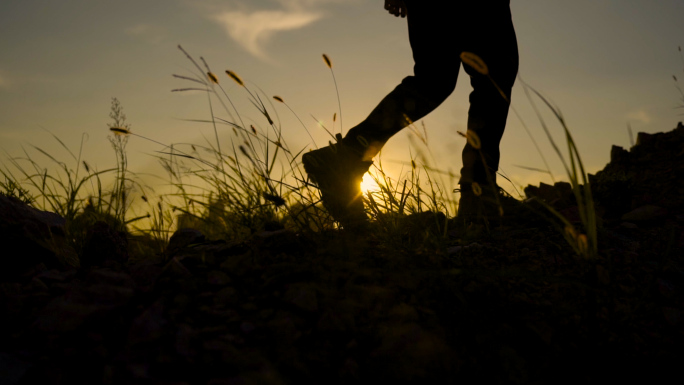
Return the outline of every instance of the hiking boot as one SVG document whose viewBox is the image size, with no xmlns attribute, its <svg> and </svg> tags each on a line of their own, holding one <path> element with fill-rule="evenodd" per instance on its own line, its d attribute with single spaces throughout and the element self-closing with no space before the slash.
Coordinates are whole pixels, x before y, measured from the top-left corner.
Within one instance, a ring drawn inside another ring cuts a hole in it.
<svg viewBox="0 0 684 385">
<path fill-rule="evenodd" d="M 459 202 L 457 217 L 460 220 L 471 222 L 481 219 L 492 219 L 510 215 L 516 215 L 522 206 L 522 202 L 517 200 L 496 184 L 494 188 L 477 184 L 475 188 L 472 183 L 462 183 L 461 188 L 453 191 L 460 192 L 461 196 Z"/>
<path fill-rule="evenodd" d="M 302 157 L 302 162 L 305 170 L 313 183 L 317 185 L 321 192 L 321 197 L 324 206 L 336 221 L 346 228 L 357 228 L 367 223 L 368 219 L 365 213 L 360 185 L 363 176 L 372 165 L 372 161 L 361 161 L 361 155 L 342 143 L 342 135 L 336 134 L 337 143 L 306 153 Z"/>
</svg>

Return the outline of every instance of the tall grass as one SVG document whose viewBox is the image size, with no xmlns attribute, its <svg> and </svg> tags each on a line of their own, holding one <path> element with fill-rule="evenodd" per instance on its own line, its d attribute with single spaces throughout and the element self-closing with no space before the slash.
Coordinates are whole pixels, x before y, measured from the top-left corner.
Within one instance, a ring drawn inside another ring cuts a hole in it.
<svg viewBox="0 0 684 385">
<path fill-rule="evenodd" d="M 561 111 L 537 91 L 521 80 L 526 94 L 552 147 L 560 159 L 570 182 L 577 205 L 584 232 L 578 232 L 573 224 L 551 206 L 539 198 L 532 198 L 541 204 L 564 224 L 564 235 L 566 240 L 576 253 L 588 259 L 596 258 L 598 251 L 597 226 L 597 219 L 594 202 L 588 176 L 584 168 L 579 152 Z M 568 155 L 567 161 L 554 140 L 547 125 L 532 98 L 531 93 L 538 97 L 552 113 L 561 126 L 566 140 Z"/>
<path fill-rule="evenodd" d="M 299 162 L 300 155 L 315 142 L 307 126 L 280 96 L 269 97 L 260 89 L 245 81 L 233 70 L 224 70 L 225 77 L 218 77 L 202 57 L 197 60 L 180 46 L 178 47 L 194 66 L 189 74 L 172 76 L 191 85 L 171 90 L 175 92 L 200 91 L 207 95 L 208 119 L 189 121 L 212 126 L 214 136 L 204 144 L 167 144 L 132 132 L 117 98 L 112 100 L 109 129 L 115 136 L 110 138 L 118 166 L 100 171 L 92 170 L 82 159 L 83 139 L 78 154 L 73 153 L 57 137 L 52 135 L 76 162 L 72 167 L 58 160 L 42 149 L 34 148 L 58 166 L 58 176 L 52 176 L 26 153 L 26 158 L 11 158 L 11 162 L 23 177 L 19 179 L 7 170 L 2 171 L 6 181 L 0 185 L 5 194 L 17 196 L 58 213 L 71 221 L 88 210 L 112 217 L 126 229 L 131 225 L 134 230 L 147 234 L 157 243 L 156 250 L 161 251 L 175 229 L 189 227 L 200 229 L 207 237 L 240 240 L 264 230 L 286 227 L 298 231 L 319 231 L 335 229 L 336 224 L 320 203 L 320 191 L 309 182 Z M 380 189 L 368 192 L 364 196 L 367 212 L 381 233 L 393 236 L 402 233 L 405 222 L 402 217 L 427 211 L 446 214 L 432 218 L 440 236 L 446 236 L 449 217 L 457 212 L 457 204 L 444 180 L 445 175 L 452 188 L 457 176 L 432 166 L 435 162 L 428 144 L 425 126 L 420 130 L 410 121 L 412 144 L 410 169 L 400 171 L 398 178 L 392 178 L 384 168 L 381 155 L 370 173 Z M 565 165 L 581 210 L 585 233 L 579 233 L 559 214 L 554 212 L 566 225 L 568 241 L 578 253 L 588 256 L 596 254 L 596 222 L 588 181 L 574 142 L 560 112 L 535 91 L 536 95 L 551 109 L 564 128 L 571 157 L 569 165 Z M 128 166 L 126 147 L 130 136 L 160 145 L 156 157 L 166 172 L 172 192 L 154 197 L 132 178 Z M 296 117 L 312 141 L 302 148 L 292 148 L 288 145 L 278 113 L 271 100 L 275 100 Z M 224 80 L 234 82 L 254 108 L 258 118 L 248 125 L 232 100 L 238 95 L 230 95 L 223 85 Z M 131 215 L 133 191 L 139 191 L 148 211 L 141 215 Z M 115 183 L 108 191 L 102 187 L 101 175 L 113 173 Z M 324 61 L 332 74 L 338 96 L 338 110 L 342 127 L 339 93 L 329 57 L 324 55 Z M 471 131 L 463 135 L 473 147 L 478 148 L 479 138 Z M 468 61 L 488 74 L 485 63 L 469 55 Z M 542 124 L 558 155 L 562 156 L 542 120 Z M 320 127 L 333 137 L 333 132 L 317 121 Z M 140 226 L 143 218 L 149 218 L 147 227 Z M 27 186 L 36 191 L 29 194 Z M 333 125 L 338 115 L 333 113 Z"/>
<path fill-rule="evenodd" d="M 680 86 L 679 81 L 679 80 L 676 75 L 672 75 L 675 82 L 675 86 L 680 95 L 680 105 L 675 108 L 680 108 L 684 109 L 684 89 Z M 680 56 L 680 57 L 682 64 L 682 69 L 684 73 L 684 55 L 682 52 L 682 47 L 680 46 L 679 45 L 678 49 Z"/>
</svg>

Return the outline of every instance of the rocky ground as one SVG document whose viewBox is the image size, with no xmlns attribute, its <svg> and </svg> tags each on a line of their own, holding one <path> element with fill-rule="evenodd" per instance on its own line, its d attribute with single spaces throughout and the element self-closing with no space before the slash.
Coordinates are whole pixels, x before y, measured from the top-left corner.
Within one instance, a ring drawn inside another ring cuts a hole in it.
<svg viewBox="0 0 684 385">
<path fill-rule="evenodd" d="M 399 232 L 358 235 L 337 231 L 319 234 L 299 234 L 284 230 L 264 231 L 243 242 L 208 241 L 196 230 L 177 231 L 163 254 L 141 253 L 137 240 L 116 232 L 103 222 L 89 229 L 80 258 L 60 238 L 60 217 L 32 209 L 4 196 L 0 202 L 0 241 L 4 246 L 0 290 L 0 384 L 144 384 L 457 383 L 589 383 L 663 379 L 680 378 L 684 350 L 684 125 L 674 130 L 656 135 L 639 134 L 638 144 L 629 151 L 613 147 L 610 164 L 590 179 L 600 214 L 599 257 L 591 262 L 575 256 L 561 233 L 531 202 L 524 205 L 525 214 L 509 215 L 488 230 L 482 226 L 460 227 L 452 221 L 446 239 L 430 235 L 435 215 L 427 213 L 406 218 Z M 576 222 L 579 218 L 567 185 L 527 187 L 528 196 L 537 195 Z M 82 267 L 68 267 L 77 257 Z"/>
</svg>

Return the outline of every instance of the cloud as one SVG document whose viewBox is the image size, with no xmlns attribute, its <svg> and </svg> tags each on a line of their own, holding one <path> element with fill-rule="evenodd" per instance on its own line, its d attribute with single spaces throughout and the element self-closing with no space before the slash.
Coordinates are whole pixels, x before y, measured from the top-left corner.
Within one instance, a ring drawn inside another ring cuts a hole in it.
<svg viewBox="0 0 684 385">
<path fill-rule="evenodd" d="M 162 42 L 165 38 L 166 32 L 163 28 L 149 24 L 139 24 L 126 28 L 124 31 L 127 35 L 132 37 L 141 39 L 148 43 L 153 44 L 158 44 Z"/>
<path fill-rule="evenodd" d="M 342 3 L 349 3 L 351 0 L 275 0 L 286 8 L 291 9 L 305 9 L 325 4 Z"/>
<path fill-rule="evenodd" d="M 275 33 L 283 31 L 294 30 L 308 26 L 321 18 L 322 14 L 318 12 L 301 9 L 294 7 L 288 10 L 263 10 L 250 12 L 238 11 L 231 11 L 220 13 L 212 17 L 216 22 L 220 23 L 230 37 L 247 51 L 258 58 L 269 60 L 264 47 Z M 291 1 L 299 5 L 300 1 Z"/>
<path fill-rule="evenodd" d="M 643 109 L 639 109 L 631 112 L 626 115 L 626 118 L 631 121 L 637 121 L 646 124 L 651 123 L 652 119 L 650 115 L 647 111 Z"/>
</svg>

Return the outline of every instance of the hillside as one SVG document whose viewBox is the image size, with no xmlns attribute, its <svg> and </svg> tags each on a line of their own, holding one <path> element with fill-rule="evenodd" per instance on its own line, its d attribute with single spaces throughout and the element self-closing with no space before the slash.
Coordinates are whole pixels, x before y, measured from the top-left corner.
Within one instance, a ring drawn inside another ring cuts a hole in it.
<svg viewBox="0 0 684 385">
<path fill-rule="evenodd" d="M 613 146 L 610 163 L 590 179 L 600 219 L 598 259 L 586 261 L 575 255 L 548 214 L 534 202 L 521 203 L 521 209 L 486 228 L 482 226 L 459 227 L 452 219 L 446 237 L 440 237 L 439 214 L 425 213 L 402 218 L 395 234 L 378 230 L 359 236 L 341 230 L 300 234 L 276 225 L 239 242 L 208 239 L 197 230 L 183 229 L 175 233 L 163 254 L 141 252 L 136 239 L 101 222 L 89 229 L 81 256 L 68 246 L 60 216 L 31 208 L 14 199 L 0 195 L 0 241 L 5 247 L 0 287 L 0 310 L 4 322 L 0 334 L 0 384 L 256 384 L 457 383 L 593 383 L 641 378 L 654 382 L 679 371 L 684 358 L 684 167 L 684 127 L 681 123 L 673 131 L 651 135 L 639 133 L 637 144 L 629 150 Z M 572 221 L 579 221 L 569 184 L 527 186 L 525 194 L 542 198 Z"/>
</svg>

